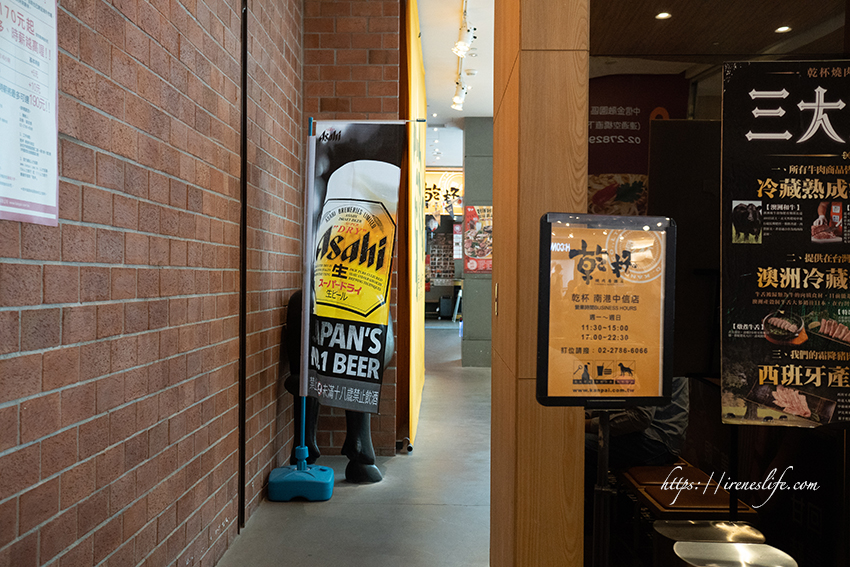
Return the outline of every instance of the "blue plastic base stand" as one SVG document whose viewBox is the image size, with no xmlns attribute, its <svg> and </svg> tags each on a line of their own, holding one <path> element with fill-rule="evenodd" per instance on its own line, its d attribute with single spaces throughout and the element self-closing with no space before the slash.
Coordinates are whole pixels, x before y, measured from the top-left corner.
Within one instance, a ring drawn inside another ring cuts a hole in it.
<svg viewBox="0 0 850 567">
<path fill-rule="evenodd" d="M 298 466 L 287 466 L 274 469 L 269 475 L 268 496 L 269 500 L 288 502 L 298 497 L 309 501 L 325 501 L 330 499 L 333 493 L 334 477 L 334 471 L 327 467 L 315 465 L 306 465 L 305 470 L 299 470 Z"/>
</svg>

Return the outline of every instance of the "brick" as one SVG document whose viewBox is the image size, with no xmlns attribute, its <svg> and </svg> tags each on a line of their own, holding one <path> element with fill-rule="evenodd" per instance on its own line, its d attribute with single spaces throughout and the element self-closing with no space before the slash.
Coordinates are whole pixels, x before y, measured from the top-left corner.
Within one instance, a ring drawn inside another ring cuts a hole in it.
<svg viewBox="0 0 850 567">
<path fill-rule="evenodd" d="M 20 444 L 19 435 L 19 425 L 20 421 L 19 414 L 19 405 L 13 405 L 0 409 L 0 451 L 5 451 L 14 447 Z"/>
<path fill-rule="evenodd" d="M 148 188 L 149 172 L 141 167 L 128 163 L 125 167 L 125 175 L 123 191 L 130 195 L 143 199 L 148 199 Z M 142 228 L 147 231 L 153 232 L 147 224 L 141 223 Z M 142 202 L 139 204 L 140 208 L 146 206 L 151 207 L 153 205 Z"/>
<path fill-rule="evenodd" d="M 96 104 L 96 72 L 88 66 L 60 53 L 59 58 L 59 91 L 89 104 Z M 72 150 L 81 151 L 86 149 L 68 140 L 60 140 L 63 144 L 62 154 L 63 154 L 61 175 L 84 181 L 93 182 L 93 169 L 86 171 L 75 155 L 68 155 L 67 146 L 75 146 Z M 94 156 L 92 151 L 88 150 L 93 155 L 84 157 L 86 161 Z M 82 177 L 74 175 L 84 173 Z"/>
<path fill-rule="evenodd" d="M 162 300 L 154 301 L 149 303 L 149 329 L 158 329 L 167 326 L 169 314 L 168 309 L 168 300 Z"/>
<path fill-rule="evenodd" d="M 33 354 L 5 359 L 0 359 L 0 403 L 11 401 L 36 394 L 41 391 L 42 354 Z"/>
<path fill-rule="evenodd" d="M 79 268 L 75 266 L 47 264 L 45 264 L 43 271 L 43 302 L 47 304 L 70 303 L 75 303 L 79 301 Z"/>
<path fill-rule="evenodd" d="M 96 77 L 97 91 L 97 108 L 106 113 L 120 120 L 124 119 L 124 94 L 122 89 L 114 82 L 103 76 Z M 108 48 L 104 50 L 104 55 L 110 59 L 110 67 L 111 65 L 111 50 Z M 113 141 L 115 137 L 114 129 L 117 124 L 113 123 Z M 121 187 L 115 187 L 117 190 Z M 115 149 L 110 146 L 110 149 Z M 104 184 L 99 181 L 99 184 Z"/>
<path fill-rule="evenodd" d="M 95 227 L 65 224 L 62 227 L 62 259 L 66 262 L 96 262 L 96 231 Z"/>
<path fill-rule="evenodd" d="M 148 302 L 130 302 L 124 304 L 124 311 L 125 333 L 136 333 L 148 330 Z"/>
<path fill-rule="evenodd" d="M 61 140 L 62 159 L 61 164 L 61 175 L 68 178 L 89 183 L 93 183 L 95 179 L 94 151 L 74 143 L 68 140 Z"/>
<path fill-rule="evenodd" d="M 120 264 L 123 262 L 124 250 L 124 238 L 122 232 L 101 228 L 97 228 L 96 245 L 97 262 L 102 263 L 107 263 Z"/>
<path fill-rule="evenodd" d="M 111 342 L 112 358 L 112 371 L 116 372 L 130 368 L 136 365 L 138 356 L 137 345 L 137 338 L 134 336 L 117 338 Z"/>
<path fill-rule="evenodd" d="M 122 190 L 124 182 L 124 162 L 116 157 L 102 153 L 96 153 L 96 166 L 97 184 L 102 187 L 115 190 Z"/>
<path fill-rule="evenodd" d="M 81 141 L 91 146 L 100 147 L 108 147 L 111 140 L 111 130 L 112 122 L 109 117 L 93 109 L 84 106 L 79 108 L 79 126 L 78 136 Z M 94 91 L 90 96 L 96 100 L 96 81 Z"/>
<path fill-rule="evenodd" d="M 54 227 L 28 223 L 21 223 L 21 257 L 27 259 L 51 261 L 56 261 L 60 260 L 61 252 L 61 232 L 58 226 Z"/>
<path fill-rule="evenodd" d="M 104 489 L 93 493 L 90 497 L 79 503 L 76 508 L 79 533 L 84 534 L 89 533 L 96 527 L 108 519 L 109 515 L 109 489 Z"/>
<path fill-rule="evenodd" d="M 139 227 L 138 218 L 138 200 L 117 194 L 113 196 L 113 224 L 117 227 L 135 230 Z"/>
<path fill-rule="evenodd" d="M 46 478 L 74 465 L 77 461 L 78 450 L 77 433 L 77 428 L 71 428 L 45 439 L 41 443 L 41 477 Z"/>
<path fill-rule="evenodd" d="M 128 473 L 123 475 L 111 483 L 109 487 L 110 495 L 110 514 L 114 516 L 123 509 L 130 505 L 136 498 L 135 486 L 134 482 L 135 478 L 133 473 Z M 120 563 L 117 565 L 127 565 L 127 563 Z"/>
<path fill-rule="evenodd" d="M 27 351 L 44 349 L 60 345 L 60 308 L 48 309 L 25 310 L 21 312 L 21 351 Z"/>
<path fill-rule="evenodd" d="M 76 510 L 71 509 L 62 514 L 58 517 L 40 528 L 39 534 L 40 548 L 40 561 L 47 562 L 54 557 L 71 544 L 77 539 L 77 523 Z"/>
<path fill-rule="evenodd" d="M 149 240 L 149 255 L 150 253 L 149 264 L 156 266 L 165 266 L 169 265 L 169 240 L 162 237 L 151 236 Z"/>
<path fill-rule="evenodd" d="M 37 560 L 39 552 L 39 536 L 38 532 L 33 532 L 22 539 L 12 544 L 4 555 L 4 565 L 19 567 L 37 567 Z"/>
<path fill-rule="evenodd" d="M 86 344 L 81 347 L 80 368 L 80 376 L 81 380 L 86 380 L 105 375 L 110 371 L 111 363 L 111 347 L 108 342 L 102 341 Z"/>
<path fill-rule="evenodd" d="M 73 384 L 79 381 L 79 347 L 64 347 L 66 348 L 52 350 L 44 353 L 43 358 L 43 391 L 49 391 Z"/>
<path fill-rule="evenodd" d="M 5 354 L 20 351 L 20 316 L 18 311 L 4 311 L 0 313 L 0 354 Z"/>
<path fill-rule="evenodd" d="M 369 96 L 374 96 L 396 97 L 398 93 L 398 82 L 370 82 L 368 85 L 368 92 Z"/>
<path fill-rule="evenodd" d="M 5 471 L 0 477 L 0 501 L 18 493 L 33 485 L 39 480 L 40 448 L 38 444 L 34 444 L 0 457 L 0 470 Z"/>
<path fill-rule="evenodd" d="M 16 221 L 0 220 L 0 257 L 7 258 L 20 258 L 21 239 L 20 234 L 21 228 L 25 224 Z"/>
<path fill-rule="evenodd" d="M 61 493 L 60 500 L 60 508 L 64 510 L 89 497 L 95 491 L 95 463 L 94 459 L 89 459 L 62 473 L 60 480 Z"/>
<path fill-rule="evenodd" d="M 82 302 L 101 301 L 108 300 L 111 289 L 110 282 L 110 268 L 102 267 L 85 266 L 81 268 L 80 290 Z"/>
<path fill-rule="evenodd" d="M 6 547 L 18 534 L 17 524 L 18 522 L 18 499 L 10 499 L 0 505 L 0 548 Z"/>
<path fill-rule="evenodd" d="M 62 309 L 63 314 L 62 323 L 62 336 L 63 344 L 71 344 L 90 341 L 96 339 L 97 308 L 94 306 L 88 306 L 68 307 Z"/>
<path fill-rule="evenodd" d="M 80 542 L 63 554 L 61 558 L 60 567 L 71 567 L 93 565 L 93 537 L 88 537 Z"/>
<path fill-rule="evenodd" d="M 20 495 L 20 507 L 21 507 L 19 528 L 21 532 L 25 533 L 37 526 L 59 511 L 59 479 L 52 479 Z"/>
<path fill-rule="evenodd" d="M 80 221 L 81 217 L 81 187 L 77 185 L 60 180 L 58 190 L 59 214 L 59 218 L 66 220 Z"/>
<path fill-rule="evenodd" d="M 113 47 L 111 51 L 112 60 L 111 65 L 111 78 L 132 92 L 135 92 L 137 81 L 137 76 L 139 65 L 132 58 L 119 47 Z M 128 21 L 127 26 L 134 25 Z"/>
<path fill-rule="evenodd" d="M 79 459 L 86 459 L 95 455 L 104 449 L 108 446 L 108 416 L 102 416 L 90 421 L 80 424 L 79 429 Z"/>
<path fill-rule="evenodd" d="M 88 223 L 110 225 L 112 224 L 112 194 L 106 191 L 90 186 L 83 186 L 83 221 Z"/>
<path fill-rule="evenodd" d="M 109 376 L 101 379 L 97 382 L 96 398 L 97 402 L 96 409 L 97 413 L 102 413 L 107 411 L 120 405 L 124 402 L 124 376 L 120 375 Z"/>
<path fill-rule="evenodd" d="M 125 260 L 126 264 L 137 265 L 147 265 L 149 261 L 149 236 L 142 234 L 127 232 L 124 236 L 125 241 L 124 245 L 125 253 Z"/>
<path fill-rule="evenodd" d="M 155 269 L 139 269 L 137 273 L 137 295 L 141 298 L 154 298 L 160 296 L 159 283 L 159 271 Z"/>
<path fill-rule="evenodd" d="M 122 334 L 124 325 L 124 306 L 120 303 L 115 303 L 111 304 L 97 305 L 97 338 L 100 339 Z"/>
<path fill-rule="evenodd" d="M 142 499 L 134 504 L 122 514 L 123 522 L 123 538 L 125 542 L 141 531 L 144 526 L 147 522 L 146 502 Z"/>
<path fill-rule="evenodd" d="M 320 112 L 348 112 L 350 109 L 350 100 L 343 98 L 321 98 L 319 103 L 320 107 Z"/>
<path fill-rule="evenodd" d="M 93 383 L 87 383 L 61 391 L 61 410 L 62 426 L 66 426 L 79 423 L 94 416 L 96 411 L 96 385 Z"/>
<path fill-rule="evenodd" d="M 105 487 L 124 473 L 124 448 L 123 444 L 119 444 L 96 456 L 96 484 L 98 488 Z"/>
<path fill-rule="evenodd" d="M 60 409 L 60 394 L 56 393 L 29 399 L 22 403 L 20 407 L 21 425 L 21 443 L 27 443 L 48 436 L 59 429 L 61 420 Z"/>
<path fill-rule="evenodd" d="M 138 364 L 143 365 L 149 364 L 159 359 L 159 340 L 158 333 L 146 333 L 138 337 Z"/>
<path fill-rule="evenodd" d="M 37 265 L 6 263 L 0 263 L 0 306 L 5 307 L 11 306 L 36 305 L 42 302 L 42 279 L 41 267 Z"/>
<path fill-rule="evenodd" d="M 130 437 L 136 430 L 136 404 L 130 404 L 130 405 L 117 409 L 109 414 L 110 422 L 109 428 L 110 430 L 110 444 L 118 443 Z"/>
<path fill-rule="evenodd" d="M 136 270 L 132 268 L 111 268 L 111 300 L 121 300 L 132 299 L 136 297 Z"/>
</svg>

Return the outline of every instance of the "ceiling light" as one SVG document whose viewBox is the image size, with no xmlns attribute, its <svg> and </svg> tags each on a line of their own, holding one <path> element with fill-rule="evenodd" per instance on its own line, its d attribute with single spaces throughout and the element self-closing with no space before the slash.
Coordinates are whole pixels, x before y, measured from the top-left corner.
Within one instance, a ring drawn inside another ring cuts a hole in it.
<svg viewBox="0 0 850 567">
<path fill-rule="evenodd" d="M 432 116 L 433 117 L 437 117 L 437 113 L 433 113 Z"/>
<path fill-rule="evenodd" d="M 457 56 L 462 58 L 465 57 L 471 48 L 471 44 L 477 38 L 474 34 L 476 28 L 470 25 L 465 17 L 464 18 L 460 27 L 458 40 L 452 49 L 452 50 Z"/>
<path fill-rule="evenodd" d="M 462 103 L 453 103 L 451 106 L 451 108 L 455 110 L 462 111 L 463 109 L 463 107 Z"/>
<path fill-rule="evenodd" d="M 459 79 L 456 83 L 456 90 L 454 95 L 452 99 L 453 103 L 462 105 L 465 99 L 468 89 L 466 85 L 462 79 Z"/>
<path fill-rule="evenodd" d="M 792 30 L 791 29 L 789 26 L 781 26 L 775 30 L 775 33 L 786 33 Z"/>
<path fill-rule="evenodd" d="M 666 12 L 661 12 L 655 16 L 655 19 L 663 20 L 671 18 L 672 16 L 670 13 Z"/>
<path fill-rule="evenodd" d="M 437 126 L 436 128 L 435 126 L 433 129 L 434 132 L 437 132 L 438 130 Z"/>
</svg>

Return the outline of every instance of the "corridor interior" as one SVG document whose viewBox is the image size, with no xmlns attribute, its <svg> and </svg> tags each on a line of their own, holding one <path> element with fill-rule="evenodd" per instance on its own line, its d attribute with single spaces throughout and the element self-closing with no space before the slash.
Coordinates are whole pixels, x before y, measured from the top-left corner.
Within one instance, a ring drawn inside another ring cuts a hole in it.
<svg viewBox="0 0 850 567">
<path fill-rule="evenodd" d="M 490 368 L 462 368 L 459 323 L 428 319 L 425 323 L 425 358 L 426 374 L 419 427 L 413 452 L 377 459 L 385 479 L 374 485 L 353 485 L 344 480 L 345 456 L 323 455 L 317 463 L 335 469 L 333 497 L 327 502 L 272 502 L 264 500 L 224 556 L 217 567 L 346 567 L 483 567 L 489 565 L 490 403 Z"/>
</svg>

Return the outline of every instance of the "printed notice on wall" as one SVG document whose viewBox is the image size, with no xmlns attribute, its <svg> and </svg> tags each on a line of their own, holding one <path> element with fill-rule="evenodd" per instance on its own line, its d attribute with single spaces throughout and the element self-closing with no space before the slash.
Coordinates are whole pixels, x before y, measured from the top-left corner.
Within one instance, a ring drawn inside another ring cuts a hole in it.
<svg viewBox="0 0 850 567">
<path fill-rule="evenodd" d="M 547 251 L 541 258 L 541 294 L 547 309 L 540 318 L 541 332 L 538 341 L 538 359 L 546 366 L 538 369 L 538 379 L 544 378 L 542 391 L 538 382 L 538 398 L 559 399 L 643 399 L 658 398 L 664 395 L 665 339 L 668 317 L 673 316 L 667 293 L 667 285 L 672 267 L 668 261 L 669 239 L 667 219 L 646 220 L 644 227 L 618 226 L 614 223 L 592 221 L 593 216 L 585 215 L 584 221 L 546 223 Z M 599 219 L 614 219 L 618 217 L 595 217 Z"/>
<path fill-rule="evenodd" d="M 3 134 L 0 138 L 0 218 L 54 226 L 58 224 L 57 109 L 57 49 L 56 3 L 51 0 L 0 0 L 0 130 Z"/>
<path fill-rule="evenodd" d="M 724 67 L 723 131 L 722 284 L 723 333 L 722 338 L 722 419 L 724 423 L 812 427 L 850 420 L 850 233 L 847 229 L 850 212 L 850 154 L 847 147 L 850 134 L 850 61 L 732 62 Z"/>
</svg>

